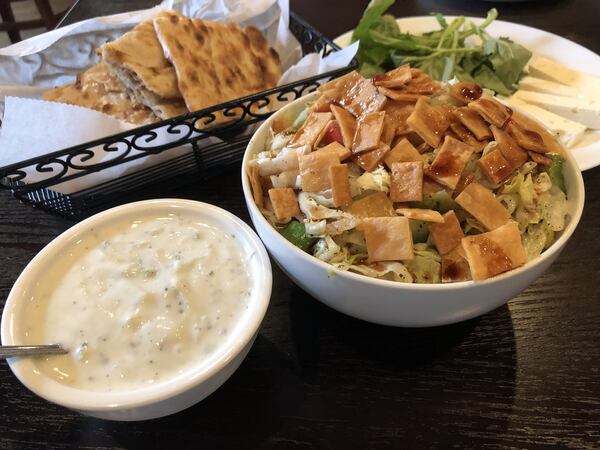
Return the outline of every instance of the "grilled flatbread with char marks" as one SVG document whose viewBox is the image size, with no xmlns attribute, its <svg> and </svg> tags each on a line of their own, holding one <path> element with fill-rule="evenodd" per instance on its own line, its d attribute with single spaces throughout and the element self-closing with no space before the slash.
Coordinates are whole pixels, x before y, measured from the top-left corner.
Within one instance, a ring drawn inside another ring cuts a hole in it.
<svg viewBox="0 0 600 450">
<path fill-rule="evenodd" d="M 242 29 L 237 24 L 226 24 L 186 18 L 180 16 L 158 17 L 154 21 L 155 30 L 166 57 L 174 66 L 177 76 L 179 89 L 190 112 L 198 110 L 264 90 L 275 86 L 281 75 L 279 58 L 276 52 L 270 48 L 263 35 L 255 28 L 250 26 Z"/>
</svg>

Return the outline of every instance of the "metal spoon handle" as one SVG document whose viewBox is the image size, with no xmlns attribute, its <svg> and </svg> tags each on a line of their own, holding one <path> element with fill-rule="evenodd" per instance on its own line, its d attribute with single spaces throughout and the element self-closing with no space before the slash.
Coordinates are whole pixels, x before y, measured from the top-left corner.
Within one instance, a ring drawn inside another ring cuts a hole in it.
<svg viewBox="0 0 600 450">
<path fill-rule="evenodd" d="M 38 356 L 58 354 L 65 354 L 69 352 L 58 345 L 19 345 L 17 346 L 0 346 L 0 359 L 3 359 L 11 357 L 30 356 Z"/>
</svg>

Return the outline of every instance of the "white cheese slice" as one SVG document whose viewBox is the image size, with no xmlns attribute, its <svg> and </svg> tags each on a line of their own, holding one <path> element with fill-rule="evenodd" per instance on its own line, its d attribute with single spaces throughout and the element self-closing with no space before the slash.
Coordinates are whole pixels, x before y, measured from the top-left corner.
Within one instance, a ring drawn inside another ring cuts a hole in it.
<svg viewBox="0 0 600 450">
<path fill-rule="evenodd" d="M 522 90 L 518 90 L 514 96 L 515 98 L 535 105 L 568 119 L 582 124 L 591 129 L 600 129 L 600 100 L 589 100 L 578 98 L 567 97 Z"/>
<path fill-rule="evenodd" d="M 529 62 L 529 74 L 535 77 L 541 78 L 575 87 L 585 92 L 591 93 L 593 92 L 596 97 L 600 96 L 600 78 L 595 76 L 571 69 L 553 60 L 535 55 Z"/>
<path fill-rule="evenodd" d="M 592 97 L 600 99 L 600 94 L 596 97 L 596 93 L 584 91 L 574 87 L 531 76 L 524 76 L 519 82 L 519 89 L 562 96 L 577 98 L 587 98 Z"/>
<path fill-rule="evenodd" d="M 515 96 L 503 100 L 508 102 L 511 107 L 518 111 L 530 116 L 538 121 L 554 135 L 555 135 L 564 147 L 571 148 L 582 138 L 586 129 L 586 125 L 570 120 L 529 103 L 527 103 Z"/>
</svg>

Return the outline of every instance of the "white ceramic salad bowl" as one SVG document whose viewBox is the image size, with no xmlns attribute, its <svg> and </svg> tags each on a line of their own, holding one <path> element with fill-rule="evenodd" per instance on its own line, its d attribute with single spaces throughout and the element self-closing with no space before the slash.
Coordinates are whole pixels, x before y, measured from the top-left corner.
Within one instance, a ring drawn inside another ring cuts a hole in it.
<svg viewBox="0 0 600 450">
<path fill-rule="evenodd" d="M 285 239 L 264 217 L 253 200 L 250 183 L 246 174 L 246 167 L 255 154 L 262 151 L 272 123 L 285 118 L 295 118 L 307 105 L 318 98 L 319 93 L 313 93 L 295 101 L 279 111 L 262 124 L 249 143 L 242 163 L 242 179 L 244 196 L 254 226 L 272 256 L 290 278 L 311 295 L 330 307 L 354 317 L 378 324 L 407 327 L 425 327 L 454 323 L 484 314 L 500 306 L 524 290 L 546 270 L 558 256 L 573 233 L 580 219 L 584 203 L 584 188 L 582 176 L 573 157 L 568 153 L 564 166 L 564 174 L 568 195 L 568 214 L 566 227 L 551 246 L 536 259 L 519 268 L 487 280 L 439 284 L 410 284 L 371 278 L 358 274 L 339 270 L 301 250 Z"/>
</svg>

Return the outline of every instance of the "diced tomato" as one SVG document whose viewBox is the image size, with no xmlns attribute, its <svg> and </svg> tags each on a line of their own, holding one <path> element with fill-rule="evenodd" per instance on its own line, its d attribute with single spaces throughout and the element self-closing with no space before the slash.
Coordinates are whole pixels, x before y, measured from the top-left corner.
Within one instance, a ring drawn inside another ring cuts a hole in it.
<svg viewBox="0 0 600 450">
<path fill-rule="evenodd" d="M 336 141 L 342 145 L 344 145 L 343 138 L 341 133 L 340 128 L 337 122 L 332 122 L 329 126 L 328 130 L 326 131 L 321 140 L 319 145 L 322 147 L 327 145 L 335 141 Z"/>
</svg>

